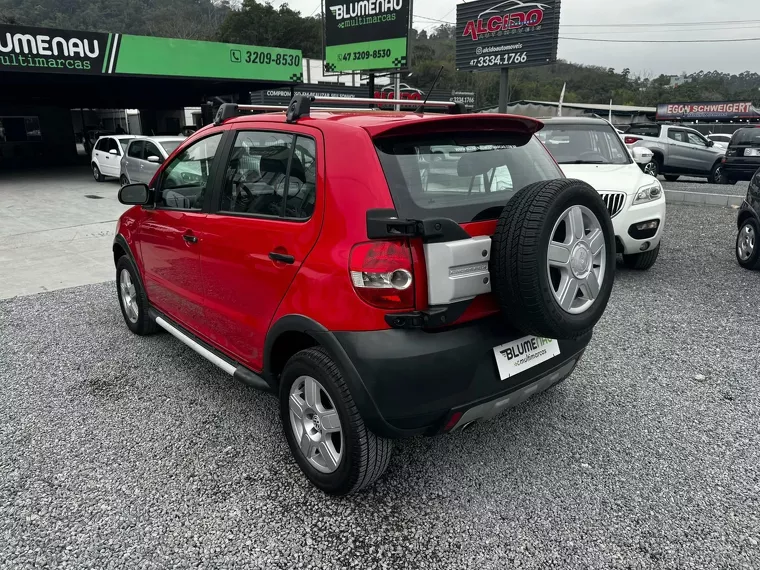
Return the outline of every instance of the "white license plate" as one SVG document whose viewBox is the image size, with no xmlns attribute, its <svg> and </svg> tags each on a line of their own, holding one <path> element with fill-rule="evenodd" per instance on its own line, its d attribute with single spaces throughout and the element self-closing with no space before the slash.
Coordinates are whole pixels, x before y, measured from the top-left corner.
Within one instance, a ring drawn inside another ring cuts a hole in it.
<svg viewBox="0 0 760 570">
<path fill-rule="evenodd" d="M 750 148 L 746 149 L 745 150 L 744 156 L 751 156 L 755 157 L 760 156 L 760 149 Z"/>
<path fill-rule="evenodd" d="M 560 348 L 557 340 L 533 336 L 528 336 L 493 348 L 501 380 L 505 380 L 546 361 L 560 354 Z"/>
</svg>

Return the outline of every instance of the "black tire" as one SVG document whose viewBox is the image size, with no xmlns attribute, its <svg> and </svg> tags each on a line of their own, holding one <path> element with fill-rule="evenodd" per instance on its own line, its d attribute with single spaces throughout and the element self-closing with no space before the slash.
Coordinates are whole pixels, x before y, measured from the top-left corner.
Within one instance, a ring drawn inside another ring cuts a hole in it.
<svg viewBox="0 0 760 570">
<path fill-rule="evenodd" d="M 96 182 L 102 182 L 106 179 L 105 178 L 100 171 L 96 163 L 93 162 L 91 165 L 92 173 L 94 178 Z"/>
<path fill-rule="evenodd" d="M 737 235 L 735 251 L 737 261 L 741 267 L 750 270 L 756 270 L 760 269 L 760 243 L 758 243 L 758 238 L 760 238 L 760 225 L 755 219 L 750 217 L 744 221 Z M 742 260 L 739 254 L 739 245 L 746 227 L 750 226 L 754 232 L 755 239 L 754 248 L 748 259 Z"/>
<path fill-rule="evenodd" d="M 294 458 L 311 483 L 326 493 L 334 495 L 345 495 L 359 491 L 375 483 L 387 469 L 392 451 L 392 441 L 377 436 L 367 429 L 338 367 L 323 348 L 315 347 L 298 352 L 287 363 L 282 374 L 280 389 L 281 419 L 284 432 Z M 291 387 L 301 376 L 311 376 L 321 384 L 332 400 L 339 415 L 342 429 L 342 455 L 337 470 L 329 474 L 320 472 L 310 464 L 301 450 L 291 425 L 289 400 Z"/>
<path fill-rule="evenodd" d="M 577 338 L 591 331 L 603 314 L 612 291 L 616 253 L 613 226 L 606 207 L 599 194 L 590 185 L 578 180 L 559 179 L 531 184 L 518 192 L 507 204 L 500 217 L 493 237 L 490 267 L 492 286 L 503 314 L 511 325 L 528 334 L 557 339 Z M 605 274 L 594 303 L 584 313 L 574 314 L 564 311 L 555 298 L 548 268 L 548 247 L 554 227 L 566 210 L 575 205 L 584 206 L 592 212 L 601 226 L 605 247 Z"/>
<path fill-rule="evenodd" d="M 149 315 L 149 303 L 138 274 L 137 270 L 129 257 L 125 255 L 118 260 L 116 267 L 116 290 L 120 308 L 125 322 L 128 328 L 135 334 L 142 336 L 153 334 L 158 331 L 158 326 L 155 322 Z M 134 299 L 138 314 L 136 320 L 128 315 L 121 289 L 121 279 L 122 271 L 128 272 L 135 290 Z"/>
<path fill-rule="evenodd" d="M 720 161 L 715 163 L 708 177 L 708 183 L 713 184 L 725 184 L 725 177 L 723 174 L 723 165 Z"/>
<path fill-rule="evenodd" d="M 669 181 L 670 182 L 675 182 L 679 180 L 680 176 L 678 175 L 664 175 L 665 180 Z"/>
<path fill-rule="evenodd" d="M 129 181 L 125 175 L 122 175 L 120 178 L 120 184 L 122 187 L 130 183 L 129 182 Z"/>
<path fill-rule="evenodd" d="M 654 265 L 659 255 L 660 249 L 660 244 L 658 246 L 648 251 L 636 254 L 623 255 L 623 261 L 625 266 L 630 269 L 639 270 L 648 270 Z"/>
</svg>

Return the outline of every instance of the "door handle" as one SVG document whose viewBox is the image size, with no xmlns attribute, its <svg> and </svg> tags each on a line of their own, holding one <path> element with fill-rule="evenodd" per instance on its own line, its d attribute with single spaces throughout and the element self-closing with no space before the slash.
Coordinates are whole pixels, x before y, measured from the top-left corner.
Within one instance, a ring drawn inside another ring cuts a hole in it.
<svg viewBox="0 0 760 570">
<path fill-rule="evenodd" d="M 195 244 L 198 242 L 198 238 L 191 233 L 184 233 L 183 238 L 187 243 L 191 244 Z"/>
<path fill-rule="evenodd" d="M 272 261 L 279 262 L 287 264 L 293 264 L 295 261 L 295 257 L 291 255 L 274 252 L 270 252 L 269 257 Z"/>
</svg>

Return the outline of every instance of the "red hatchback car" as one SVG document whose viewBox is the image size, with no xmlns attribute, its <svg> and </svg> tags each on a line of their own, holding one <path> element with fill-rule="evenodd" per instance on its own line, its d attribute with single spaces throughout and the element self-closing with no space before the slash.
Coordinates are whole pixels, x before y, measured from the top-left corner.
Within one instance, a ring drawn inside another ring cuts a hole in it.
<svg viewBox="0 0 760 570">
<path fill-rule="evenodd" d="M 119 193 L 122 203 L 136 205 L 121 216 L 113 246 L 118 297 L 126 325 L 139 336 L 164 329 L 237 379 L 279 395 L 283 428 L 297 463 L 312 483 L 328 493 L 347 494 L 372 484 L 388 466 L 393 438 L 449 432 L 491 416 L 567 378 L 575 368 L 609 299 L 613 282 L 615 252 L 612 222 L 598 193 L 585 183 L 567 179 L 534 135 L 543 125 L 531 118 L 503 115 L 448 114 L 310 109 L 313 100 L 296 96 L 286 113 L 256 114 L 256 106 L 223 105 L 214 124 L 197 131 L 163 164 L 150 185 L 125 185 Z"/>
</svg>

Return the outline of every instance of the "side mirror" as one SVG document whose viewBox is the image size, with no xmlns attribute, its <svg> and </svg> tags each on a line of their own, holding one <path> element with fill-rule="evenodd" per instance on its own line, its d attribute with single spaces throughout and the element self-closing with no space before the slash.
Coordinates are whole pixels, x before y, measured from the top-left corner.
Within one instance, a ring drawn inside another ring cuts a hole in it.
<svg viewBox="0 0 760 570">
<path fill-rule="evenodd" d="M 635 162 L 642 165 L 649 164 L 652 160 L 654 155 L 652 151 L 646 148 L 642 147 L 634 147 L 632 150 L 632 155 Z"/>
<path fill-rule="evenodd" d="M 137 183 L 124 185 L 119 191 L 118 198 L 121 203 L 127 205 L 146 205 L 149 200 L 149 190 L 147 184 Z"/>
<path fill-rule="evenodd" d="M 707 146 L 709 147 L 713 147 L 715 146 L 715 142 L 712 140 L 708 140 L 707 142 Z"/>
<path fill-rule="evenodd" d="M 153 155 L 147 157 L 147 161 L 153 163 L 159 163 L 161 162 L 161 158 L 157 156 Z"/>
<path fill-rule="evenodd" d="M 109 149 L 109 154 L 114 155 L 118 155 L 118 151 L 115 149 L 111 149 L 110 151 Z"/>
</svg>

